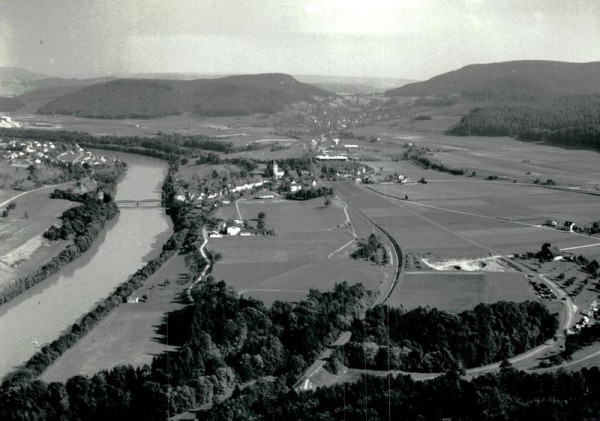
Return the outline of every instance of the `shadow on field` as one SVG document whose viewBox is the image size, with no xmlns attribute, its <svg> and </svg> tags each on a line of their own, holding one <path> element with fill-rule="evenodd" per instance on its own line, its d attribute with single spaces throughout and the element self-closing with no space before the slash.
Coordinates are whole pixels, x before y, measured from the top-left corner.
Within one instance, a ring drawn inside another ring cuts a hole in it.
<svg viewBox="0 0 600 421">
<path fill-rule="evenodd" d="M 187 287 L 191 281 L 187 273 L 179 273 L 176 282 L 177 287 L 182 287 L 182 290 L 173 295 L 172 303 L 176 303 L 180 305 L 184 305 L 184 307 L 164 314 L 160 325 L 155 326 L 157 335 L 153 340 L 162 344 L 174 346 L 181 346 L 188 340 L 191 334 L 191 325 L 193 310 L 194 307 L 189 304 L 186 292 Z"/>
<path fill-rule="evenodd" d="M 156 332 L 159 336 L 155 337 L 153 340 L 166 345 L 177 346 L 181 346 L 190 338 L 191 332 L 191 325 L 194 306 L 185 306 L 187 307 L 167 313 L 163 317 L 161 325 L 157 326 Z"/>
</svg>

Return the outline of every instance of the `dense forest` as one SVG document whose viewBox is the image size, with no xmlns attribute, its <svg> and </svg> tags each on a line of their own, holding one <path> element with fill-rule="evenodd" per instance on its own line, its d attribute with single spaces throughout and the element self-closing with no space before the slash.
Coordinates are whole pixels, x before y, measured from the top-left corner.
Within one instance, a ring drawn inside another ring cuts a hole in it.
<svg viewBox="0 0 600 421">
<path fill-rule="evenodd" d="M 450 129 L 449 133 L 455 135 L 510 136 L 517 137 L 523 140 L 542 141 L 553 144 L 569 146 L 600 148 L 600 95 L 580 95 L 560 98 L 546 104 L 532 105 L 523 104 L 519 105 L 508 105 L 475 109 L 461 119 L 460 123 Z"/>
<path fill-rule="evenodd" d="M 560 371 L 547 374 L 528 374 L 508 367 L 495 374 L 482 375 L 471 380 L 461 379 L 455 370 L 430 381 L 414 381 L 409 376 L 385 377 L 364 377 L 356 383 L 322 388 L 313 393 L 281 389 L 280 385 L 262 381 L 255 386 L 234 393 L 233 397 L 200 414 L 200 420 L 294 420 L 301 421 L 324 420 L 435 420 L 449 419 L 468 421 L 524 421 L 539 420 L 556 421 L 597 419 L 600 408 L 600 369 L 596 367 L 572 373 Z"/>
<path fill-rule="evenodd" d="M 193 291 L 194 304 L 178 315 L 173 315 L 174 320 L 169 326 L 174 336 L 179 336 L 182 344 L 178 351 L 164 354 L 156 358 L 151 366 L 136 370 L 124 367 L 102 372 L 89 379 L 80 375 L 69 379 L 65 385 L 54 383 L 49 385 L 33 380 L 54 358 L 120 302 L 121 294 L 109 297 L 61 339 L 46 347 L 27 364 L 27 368 L 5 381 L 0 389 L 0 420 L 62 419 L 82 419 L 93 420 L 114 417 L 122 419 L 164 420 L 167 416 L 212 402 L 214 396 L 227 396 L 243 383 L 271 376 L 279 376 L 278 383 L 283 390 L 299 376 L 327 345 L 334 341 L 340 332 L 349 328 L 352 321 L 369 302 L 370 297 L 362 285 L 339 284 L 330 292 L 310 291 L 307 300 L 296 303 L 275 302 L 269 310 L 258 300 L 241 298 L 223 282 L 216 282 L 210 278 Z"/>
<path fill-rule="evenodd" d="M 419 308 L 407 311 L 401 308 L 392 308 L 381 305 L 367 311 L 365 320 L 355 319 L 352 329 L 352 340 L 346 346 L 345 353 L 348 365 L 359 368 L 394 369 L 422 372 L 443 372 L 453 369 L 476 367 L 506 359 L 539 345 L 554 335 L 558 327 L 557 315 L 549 313 L 546 307 L 537 302 L 528 301 L 523 303 L 503 302 L 477 305 L 474 309 L 455 315 L 433 308 Z"/>
</svg>

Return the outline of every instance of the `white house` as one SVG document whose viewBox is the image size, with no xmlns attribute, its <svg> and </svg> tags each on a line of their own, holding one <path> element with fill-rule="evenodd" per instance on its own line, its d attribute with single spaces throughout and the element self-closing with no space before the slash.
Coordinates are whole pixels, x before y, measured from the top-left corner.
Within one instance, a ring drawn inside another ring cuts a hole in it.
<svg viewBox="0 0 600 421">
<path fill-rule="evenodd" d="M 234 236 L 239 234 L 241 230 L 241 228 L 237 226 L 231 226 L 227 228 L 227 235 Z"/>
</svg>

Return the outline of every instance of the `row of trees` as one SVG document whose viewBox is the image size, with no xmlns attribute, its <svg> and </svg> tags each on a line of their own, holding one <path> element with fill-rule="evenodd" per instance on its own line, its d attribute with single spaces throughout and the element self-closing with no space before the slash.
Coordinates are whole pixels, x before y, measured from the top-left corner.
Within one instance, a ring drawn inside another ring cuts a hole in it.
<svg viewBox="0 0 600 421">
<path fill-rule="evenodd" d="M 323 187 L 316 188 L 303 189 L 293 192 L 288 192 L 285 197 L 291 200 L 306 200 L 313 199 L 319 197 L 329 197 L 334 195 L 334 192 L 333 188 Z"/>
<path fill-rule="evenodd" d="M 420 307 L 410 311 L 381 305 L 367 311 L 365 320 L 354 320 L 352 340 L 346 347 L 347 364 L 353 367 L 384 369 L 397 369 L 424 372 L 443 372 L 453 369 L 481 366 L 506 359 L 539 345 L 554 335 L 558 327 L 557 315 L 551 313 L 539 302 L 528 301 L 523 303 L 503 302 L 477 305 L 474 309 L 455 315 L 436 309 Z"/>
</svg>

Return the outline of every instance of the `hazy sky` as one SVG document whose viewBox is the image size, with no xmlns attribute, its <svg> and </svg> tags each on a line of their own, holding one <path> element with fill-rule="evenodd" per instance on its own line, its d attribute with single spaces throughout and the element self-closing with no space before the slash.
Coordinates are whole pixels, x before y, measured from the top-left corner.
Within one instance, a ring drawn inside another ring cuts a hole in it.
<svg viewBox="0 0 600 421">
<path fill-rule="evenodd" d="M 423 79 L 470 64 L 521 59 L 546 59 L 577 62 L 600 61 L 600 0 L 564 0 L 290 0 L 0 0 L 0 66 L 13 65 L 58 76 L 84 76 L 145 72 L 241 73 L 277 72 L 301 74 L 376 76 Z"/>
</svg>

